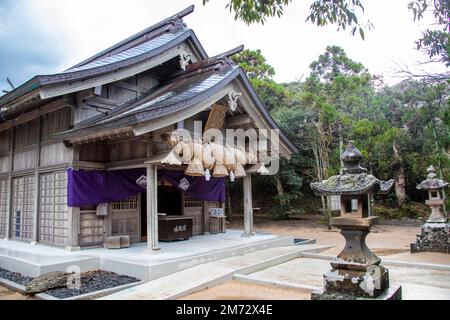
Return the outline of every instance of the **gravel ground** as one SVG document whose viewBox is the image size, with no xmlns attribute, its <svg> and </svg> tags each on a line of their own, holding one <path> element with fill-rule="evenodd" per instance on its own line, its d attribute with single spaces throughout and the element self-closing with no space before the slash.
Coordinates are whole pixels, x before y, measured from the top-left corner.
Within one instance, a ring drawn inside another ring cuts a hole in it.
<svg viewBox="0 0 450 320">
<path fill-rule="evenodd" d="M 119 275 L 115 273 L 106 271 L 92 271 L 86 272 L 81 274 L 81 287 L 78 291 L 77 289 L 59 288 L 51 289 L 45 292 L 45 293 L 58 298 L 62 299 L 80 295 L 97 291 L 110 288 L 132 283 L 140 281 L 139 279 L 123 275 Z"/>
<path fill-rule="evenodd" d="M 25 284 L 33 279 L 32 277 L 28 277 L 16 272 L 9 271 L 4 269 L 0 268 L 0 278 L 2 278 L 16 283 L 21 285 L 25 285 Z"/>
<path fill-rule="evenodd" d="M 57 288 L 48 290 L 43 293 L 62 299 L 111 288 L 140 281 L 139 279 L 123 275 L 119 275 L 113 272 L 99 270 L 86 272 L 81 274 L 81 288 L 79 289 Z M 27 277 L 19 273 L 10 271 L 0 268 L 0 278 L 9 280 L 18 284 L 24 285 L 34 279 L 31 277 Z"/>
</svg>

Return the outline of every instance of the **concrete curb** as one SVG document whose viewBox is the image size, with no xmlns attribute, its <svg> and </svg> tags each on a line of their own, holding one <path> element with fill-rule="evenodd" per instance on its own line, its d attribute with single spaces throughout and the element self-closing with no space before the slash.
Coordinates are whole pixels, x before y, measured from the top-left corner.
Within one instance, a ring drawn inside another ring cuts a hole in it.
<svg viewBox="0 0 450 320">
<path fill-rule="evenodd" d="M 384 265 L 407 267 L 414 268 L 418 268 L 434 270 L 443 271 L 450 271 L 450 266 L 448 265 L 439 264 L 423 263 L 407 261 L 395 260 L 386 259 L 382 259 L 381 263 Z M 331 260 L 336 256 L 330 255 L 320 255 L 322 254 L 303 252 L 305 253 L 301 253 L 301 257 L 305 258 L 309 258 L 327 260 Z"/>
<path fill-rule="evenodd" d="M 313 244 L 316 244 L 316 239 L 310 239 L 303 241 L 293 244 L 296 245 L 298 246 L 299 245 Z"/>
<path fill-rule="evenodd" d="M 433 270 L 444 271 L 450 271 L 450 266 L 448 265 L 437 264 L 423 263 L 396 260 L 382 259 L 382 264 L 386 265 L 397 266 L 409 267 L 416 268 L 420 268 Z"/>
<path fill-rule="evenodd" d="M 0 284 L 1 284 L 8 289 L 12 291 L 18 292 L 23 294 L 27 293 L 25 291 L 25 286 L 21 285 L 6 279 L 0 278 Z"/>
<path fill-rule="evenodd" d="M 313 286 L 309 285 L 301 284 L 296 284 L 289 282 L 283 281 L 265 280 L 247 275 L 239 274 L 234 274 L 234 280 L 235 280 L 247 283 L 262 285 L 269 286 L 286 289 L 294 289 L 303 292 L 314 292 L 322 289 L 322 287 Z"/>
<path fill-rule="evenodd" d="M 331 260 L 336 257 L 333 255 L 325 255 L 317 253 L 313 253 L 305 252 L 301 254 L 301 258 L 309 258 L 325 260 Z M 330 247 L 334 247 L 336 246 L 332 246 Z"/>
<path fill-rule="evenodd" d="M 36 297 L 37 297 L 43 300 L 91 300 L 105 296 L 126 289 L 145 283 L 144 281 L 140 281 L 138 282 L 126 284 L 119 286 L 91 292 L 84 294 L 76 296 L 66 298 L 62 299 L 52 296 L 48 294 L 42 293 L 37 294 Z"/>
<path fill-rule="evenodd" d="M 139 285 L 144 283 L 144 281 L 138 281 L 140 282 L 131 283 L 115 287 L 105 289 L 67 298 L 61 299 L 45 293 L 39 293 L 32 296 L 42 300 L 86 300 L 98 298 L 104 296 L 135 286 Z M 16 283 L 9 280 L 0 278 L 0 283 L 8 289 L 22 294 L 28 295 L 26 292 L 25 286 Z"/>
</svg>

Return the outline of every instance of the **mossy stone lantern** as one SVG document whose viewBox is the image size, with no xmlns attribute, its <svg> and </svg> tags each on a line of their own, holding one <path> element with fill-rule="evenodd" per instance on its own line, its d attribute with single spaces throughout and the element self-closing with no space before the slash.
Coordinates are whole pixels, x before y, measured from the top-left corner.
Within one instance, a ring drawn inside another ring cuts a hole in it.
<svg viewBox="0 0 450 320">
<path fill-rule="evenodd" d="M 428 198 L 424 203 L 431 208 L 431 213 L 425 224 L 421 225 L 421 234 L 417 235 L 416 242 L 411 244 L 411 252 L 437 252 L 450 253 L 450 227 L 447 221 L 447 216 L 444 210 L 445 197 L 444 196 L 444 189 L 450 184 L 440 179 L 437 178 L 434 166 L 430 166 L 427 170 L 427 178 L 418 185 L 417 184 L 417 189 L 427 191 L 428 193 Z"/>
<path fill-rule="evenodd" d="M 324 283 L 325 287 L 323 292 L 313 294 L 311 299 L 355 299 L 362 298 L 393 299 L 401 299 L 401 287 L 389 288 L 389 279 L 388 270 L 380 265 L 381 259 L 374 254 L 367 246 L 365 241 L 370 229 L 377 217 L 370 216 L 370 203 L 368 195 L 376 193 L 388 193 L 393 186 L 394 180 L 381 181 L 372 175 L 368 174 L 366 169 L 361 166 L 363 156 L 351 140 L 341 158 L 344 166 L 339 174 L 321 182 L 312 183 L 311 187 L 315 194 L 321 196 L 339 195 L 341 199 L 341 208 L 340 217 L 332 218 L 331 225 L 339 228 L 346 241 L 345 247 L 331 263 L 332 269 L 324 275 Z"/>
</svg>

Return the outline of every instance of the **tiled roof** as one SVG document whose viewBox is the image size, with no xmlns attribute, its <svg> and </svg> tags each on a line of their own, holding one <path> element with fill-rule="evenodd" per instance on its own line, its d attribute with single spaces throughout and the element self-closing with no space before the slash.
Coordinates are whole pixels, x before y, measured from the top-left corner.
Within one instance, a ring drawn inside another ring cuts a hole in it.
<svg viewBox="0 0 450 320">
<path fill-rule="evenodd" d="M 79 67 L 72 68 L 65 71 L 64 73 L 69 73 L 79 71 L 86 70 L 113 64 L 119 62 L 136 57 L 149 52 L 169 43 L 173 40 L 182 35 L 189 30 L 185 28 L 181 28 L 181 29 L 174 32 L 167 32 L 154 38 L 147 41 L 137 46 L 127 50 L 111 56 L 88 63 Z"/>
</svg>

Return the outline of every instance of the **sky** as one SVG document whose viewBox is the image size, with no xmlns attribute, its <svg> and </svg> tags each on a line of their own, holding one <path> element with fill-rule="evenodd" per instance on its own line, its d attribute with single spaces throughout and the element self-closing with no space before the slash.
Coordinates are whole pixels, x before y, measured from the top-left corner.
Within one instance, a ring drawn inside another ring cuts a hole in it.
<svg viewBox="0 0 450 320">
<path fill-rule="evenodd" d="M 242 44 L 249 49 L 260 49 L 276 72 L 274 79 L 279 82 L 291 82 L 308 76 L 310 63 L 323 53 L 328 45 L 342 46 L 350 58 L 365 65 L 372 74 L 382 75 L 387 83 L 392 84 L 401 80 L 394 74 L 399 65 L 407 65 L 413 70 L 425 70 L 431 72 L 444 71 L 444 65 L 426 65 L 418 66 L 416 62 L 426 60 L 426 56 L 415 49 L 415 41 L 432 21 L 414 22 L 412 14 L 407 8 L 408 0 L 365 0 L 365 13 L 363 20 L 370 20 L 375 28 L 367 31 L 364 42 L 358 35 L 351 36 L 349 30 L 337 31 L 337 26 L 317 27 L 305 21 L 312 0 L 293 0 L 281 18 L 271 18 L 263 25 L 249 25 L 236 20 L 226 7 L 227 0 L 211 0 L 205 7 L 200 0 L 0 0 L 0 90 L 11 89 L 5 80 L 8 76 L 16 87 L 36 75 L 49 74 L 62 71 L 92 55 L 193 4 L 196 6 L 195 11 L 183 19 L 195 33 L 210 56 L 223 52 Z"/>
</svg>

